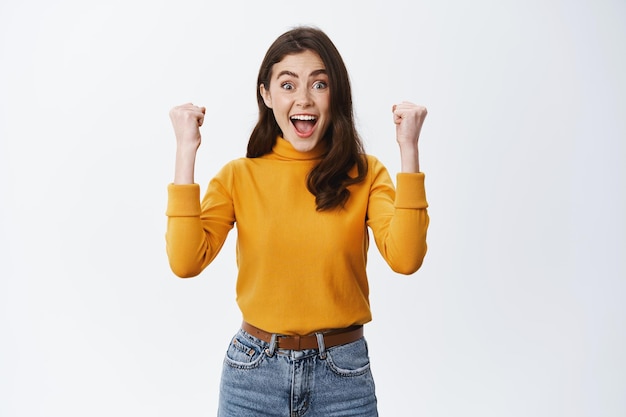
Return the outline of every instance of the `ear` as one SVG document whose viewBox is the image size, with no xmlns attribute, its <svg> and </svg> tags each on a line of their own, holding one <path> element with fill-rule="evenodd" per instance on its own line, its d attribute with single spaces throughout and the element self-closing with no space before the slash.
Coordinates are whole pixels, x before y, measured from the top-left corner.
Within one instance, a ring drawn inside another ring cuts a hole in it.
<svg viewBox="0 0 626 417">
<path fill-rule="evenodd" d="M 272 109 L 272 103 L 271 96 L 269 92 L 270 91 L 265 88 L 264 84 L 261 84 L 259 87 L 260 94 L 262 97 L 266 106 L 271 109 Z"/>
</svg>

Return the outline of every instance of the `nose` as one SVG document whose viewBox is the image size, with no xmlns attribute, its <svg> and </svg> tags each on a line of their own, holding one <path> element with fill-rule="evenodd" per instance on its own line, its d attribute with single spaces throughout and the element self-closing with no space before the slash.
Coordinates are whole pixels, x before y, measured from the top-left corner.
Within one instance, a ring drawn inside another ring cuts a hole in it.
<svg viewBox="0 0 626 417">
<path fill-rule="evenodd" d="M 296 98 L 296 104 L 301 107 L 307 107 L 311 105 L 312 104 L 311 93 L 309 89 L 305 88 L 304 89 L 300 89 Z"/>
</svg>

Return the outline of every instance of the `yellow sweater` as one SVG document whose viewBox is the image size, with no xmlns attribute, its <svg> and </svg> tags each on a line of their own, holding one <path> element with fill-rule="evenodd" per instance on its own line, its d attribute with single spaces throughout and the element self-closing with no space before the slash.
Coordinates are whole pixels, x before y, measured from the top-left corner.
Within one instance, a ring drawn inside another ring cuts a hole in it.
<svg viewBox="0 0 626 417">
<path fill-rule="evenodd" d="M 199 185 L 169 185 L 168 194 L 166 246 L 172 272 L 181 277 L 191 277 L 199 274 L 216 256 L 233 225 L 237 223 L 237 262 L 239 271 L 236 290 L 238 303 L 245 321 L 268 332 L 305 335 L 317 330 L 347 327 L 354 324 L 363 324 L 371 320 L 366 266 L 368 243 L 367 226 L 371 228 L 379 251 L 394 271 L 406 274 L 413 273 L 420 267 L 426 252 L 426 233 L 429 221 L 424 188 L 424 173 L 400 173 L 397 177 L 397 194 L 386 168 L 375 158 L 368 155 L 369 171 L 364 181 L 349 187 L 351 195 L 344 209 L 319 212 L 315 210 L 315 198 L 306 187 L 306 175 L 321 157 L 322 148 L 303 153 L 298 152 L 284 139 L 279 137 L 272 153 L 259 158 L 242 158 L 229 163 L 211 180 L 201 204 Z"/>
</svg>

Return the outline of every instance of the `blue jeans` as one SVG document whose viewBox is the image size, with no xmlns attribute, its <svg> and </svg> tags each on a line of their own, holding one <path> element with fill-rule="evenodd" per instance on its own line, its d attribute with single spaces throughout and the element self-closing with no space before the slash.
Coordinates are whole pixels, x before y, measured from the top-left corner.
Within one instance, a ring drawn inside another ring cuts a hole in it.
<svg viewBox="0 0 626 417">
<path fill-rule="evenodd" d="M 318 336 L 319 349 L 303 350 L 288 350 L 276 349 L 275 338 L 269 344 L 240 329 L 230 343 L 224 362 L 221 382 L 218 417 L 301 417 L 335 417 L 343 416 L 378 417 L 374 383 L 371 373 L 367 345 L 364 338 L 342 345 L 325 349 L 322 339 Z"/>
</svg>

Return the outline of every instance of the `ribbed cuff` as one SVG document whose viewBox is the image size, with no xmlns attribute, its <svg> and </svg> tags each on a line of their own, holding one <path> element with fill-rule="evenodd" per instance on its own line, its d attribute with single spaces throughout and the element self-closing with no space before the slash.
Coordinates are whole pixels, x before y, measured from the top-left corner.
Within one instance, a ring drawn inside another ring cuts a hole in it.
<svg viewBox="0 0 626 417">
<path fill-rule="evenodd" d="M 170 184 L 168 186 L 168 201 L 166 213 L 167 216 L 176 217 L 190 217 L 199 216 L 201 212 L 200 199 L 200 188 L 198 184 L 186 184 L 182 185 Z"/>
<path fill-rule="evenodd" d="M 419 209 L 427 208 L 428 204 L 426 199 L 424 182 L 425 180 L 425 173 L 398 173 L 397 178 L 396 195 L 395 204 L 396 208 Z"/>
</svg>

